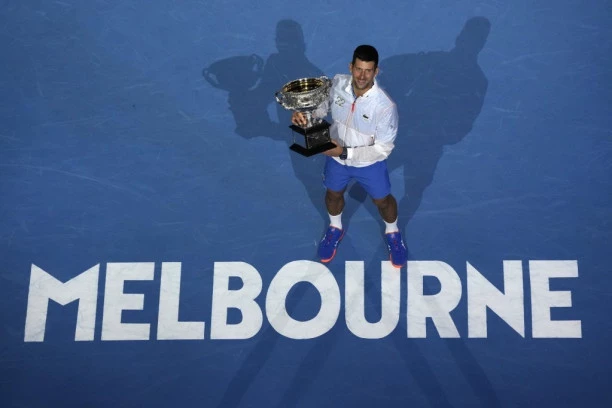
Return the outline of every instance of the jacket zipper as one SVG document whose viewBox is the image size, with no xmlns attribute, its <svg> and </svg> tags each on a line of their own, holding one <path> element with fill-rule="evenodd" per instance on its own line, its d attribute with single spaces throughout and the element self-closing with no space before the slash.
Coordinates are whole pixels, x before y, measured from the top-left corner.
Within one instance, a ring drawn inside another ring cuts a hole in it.
<svg viewBox="0 0 612 408">
<path fill-rule="evenodd" d="M 355 96 L 353 92 L 354 100 L 352 103 L 350 112 L 347 118 L 345 125 L 345 132 L 344 139 L 343 143 L 345 143 L 347 135 L 349 128 L 349 124 L 351 121 L 355 110 L 355 106 L 358 98 L 358 96 Z"/>
</svg>

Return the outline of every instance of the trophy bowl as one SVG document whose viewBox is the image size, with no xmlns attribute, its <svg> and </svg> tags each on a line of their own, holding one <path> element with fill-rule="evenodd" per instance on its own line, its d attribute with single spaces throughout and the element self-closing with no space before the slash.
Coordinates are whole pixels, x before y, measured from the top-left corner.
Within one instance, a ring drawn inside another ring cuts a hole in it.
<svg viewBox="0 0 612 408">
<path fill-rule="evenodd" d="M 331 85 L 331 81 L 328 77 L 323 76 L 316 78 L 302 78 L 291 81 L 284 85 L 275 95 L 277 102 L 286 109 L 294 111 L 302 112 L 306 118 L 307 122 L 306 126 L 300 126 L 294 125 L 288 126 L 296 133 L 301 134 L 304 138 L 304 144 L 300 144 L 296 142 L 294 136 L 294 142 L 290 147 L 291 150 L 308 157 L 335 147 L 335 144 L 331 142 L 329 131 L 330 124 L 318 115 L 314 115 L 315 111 L 322 110 L 327 114 L 327 106 Z"/>
</svg>

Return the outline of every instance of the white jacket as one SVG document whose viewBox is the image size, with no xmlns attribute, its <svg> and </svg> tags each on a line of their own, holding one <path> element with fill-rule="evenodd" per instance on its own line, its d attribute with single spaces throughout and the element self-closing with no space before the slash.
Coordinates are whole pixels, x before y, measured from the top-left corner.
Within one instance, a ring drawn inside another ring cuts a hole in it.
<svg viewBox="0 0 612 408">
<path fill-rule="evenodd" d="M 332 124 L 330 130 L 331 137 L 343 146 L 349 147 L 347 160 L 342 160 L 337 157 L 333 158 L 341 164 L 356 167 L 364 167 L 386 159 L 393 149 L 398 127 L 398 115 L 396 105 L 386 93 L 376 83 L 362 96 L 355 98 L 352 88 L 352 75 L 339 74 L 334 77 L 331 88 L 329 102 L 331 106 Z"/>
</svg>

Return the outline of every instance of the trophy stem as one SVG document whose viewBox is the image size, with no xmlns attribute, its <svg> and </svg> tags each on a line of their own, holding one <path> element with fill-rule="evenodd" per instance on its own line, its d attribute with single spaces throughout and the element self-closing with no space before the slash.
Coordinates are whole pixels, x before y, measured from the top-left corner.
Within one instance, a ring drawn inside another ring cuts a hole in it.
<svg viewBox="0 0 612 408">
<path fill-rule="evenodd" d="M 302 111 L 303 116 L 304 115 L 307 122 L 304 128 L 310 128 L 315 126 L 321 123 L 322 119 L 313 116 L 313 112 L 309 111 Z"/>
</svg>

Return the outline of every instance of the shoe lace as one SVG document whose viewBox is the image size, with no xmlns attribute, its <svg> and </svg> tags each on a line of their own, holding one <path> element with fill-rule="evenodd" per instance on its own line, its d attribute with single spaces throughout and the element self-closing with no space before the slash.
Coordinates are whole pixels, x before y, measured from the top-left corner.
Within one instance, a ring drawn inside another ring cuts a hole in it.
<svg viewBox="0 0 612 408">
<path fill-rule="evenodd" d="M 330 244 L 332 241 L 333 235 L 333 231 L 335 231 L 331 228 L 329 228 L 326 232 L 325 236 L 325 240 L 326 244 Z"/>
<path fill-rule="evenodd" d="M 396 250 L 400 249 L 403 245 L 401 240 L 399 240 L 397 236 L 393 236 L 393 238 L 391 238 L 390 246 L 395 250 Z"/>
</svg>

